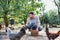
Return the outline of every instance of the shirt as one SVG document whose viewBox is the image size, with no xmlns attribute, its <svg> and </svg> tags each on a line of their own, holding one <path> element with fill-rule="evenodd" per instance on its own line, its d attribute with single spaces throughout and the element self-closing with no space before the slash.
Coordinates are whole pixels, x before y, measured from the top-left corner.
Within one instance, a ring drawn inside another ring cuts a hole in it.
<svg viewBox="0 0 60 40">
<path fill-rule="evenodd" d="M 32 18 L 31 20 L 28 16 L 26 25 L 33 23 L 34 23 L 38 26 L 36 27 L 40 27 L 40 21 L 38 16 L 34 16 L 33 20 Z"/>
</svg>

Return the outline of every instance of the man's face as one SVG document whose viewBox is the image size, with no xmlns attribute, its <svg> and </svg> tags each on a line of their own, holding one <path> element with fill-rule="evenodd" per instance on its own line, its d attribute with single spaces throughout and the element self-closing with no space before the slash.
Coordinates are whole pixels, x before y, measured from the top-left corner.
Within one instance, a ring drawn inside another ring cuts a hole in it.
<svg viewBox="0 0 60 40">
<path fill-rule="evenodd" d="M 32 14 L 27 15 L 31 18 L 33 18 L 35 16 Z"/>
</svg>

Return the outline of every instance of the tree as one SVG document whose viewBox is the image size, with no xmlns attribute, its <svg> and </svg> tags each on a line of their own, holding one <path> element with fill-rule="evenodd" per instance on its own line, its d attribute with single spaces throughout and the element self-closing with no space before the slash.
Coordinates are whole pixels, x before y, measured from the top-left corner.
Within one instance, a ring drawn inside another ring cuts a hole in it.
<svg viewBox="0 0 60 40">
<path fill-rule="evenodd" d="M 54 0 L 54 2 L 58 9 L 59 21 L 60 23 L 60 0 Z"/>
<path fill-rule="evenodd" d="M 11 0 L 0 0 L 0 6 L 1 10 L 0 10 L 3 15 L 4 20 L 6 28 L 7 26 L 8 28 L 8 22 L 7 15 L 9 10 L 8 9 L 10 1 Z"/>
<path fill-rule="evenodd" d="M 38 8 L 42 7 L 43 4 L 41 3 L 39 3 L 41 0 L 38 2 L 35 2 L 35 0 L 29 0 L 31 1 L 25 0 L 0 0 L 0 13 L 2 14 L 0 14 L 2 18 L 4 18 L 5 25 L 7 28 L 9 23 L 7 22 L 9 22 L 9 18 L 14 18 L 16 21 L 16 18 L 18 18 L 17 21 L 23 22 L 23 20 L 25 24 L 26 22 L 27 16 L 29 12 L 34 11 Z M 32 3 L 29 3 L 30 2 Z"/>
<path fill-rule="evenodd" d="M 47 24 L 47 23 L 52 25 L 55 24 L 59 24 L 58 21 L 58 17 L 57 12 L 54 8 L 54 10 L 50 10 L 46 13 L 43 14 L 40 18 L 41 23 L 43 24 Z"/>
<path fill-rule="evenodd" d="M 47 13 L 44 13 L 40 18 L 40 20 L 42 24 L 46 24 L 49 23 L 49 18 Z"/>
<path fill-rule="evenodd" d="M 49 20 L 49 24 L 53 24 L 52 25 L 54 24 L 58 24 L 58 16 L 56 10 L 50 10 L 48 13 Z"/>
</svg>

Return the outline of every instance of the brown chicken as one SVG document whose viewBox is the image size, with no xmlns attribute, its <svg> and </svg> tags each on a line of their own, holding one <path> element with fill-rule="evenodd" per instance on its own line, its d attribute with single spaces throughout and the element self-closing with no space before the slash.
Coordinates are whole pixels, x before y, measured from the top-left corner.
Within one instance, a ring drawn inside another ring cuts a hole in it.
<svg viewBox="0 0 60 40">
<path fill-rule="evenodd" d="M 55 40 L 60 34 L 60 30 L 56 33 L 50 33 L 48 27 L 46 27 L 46 34 L 49 40 L 52 40 L 50 39 Z"/>
</svg>

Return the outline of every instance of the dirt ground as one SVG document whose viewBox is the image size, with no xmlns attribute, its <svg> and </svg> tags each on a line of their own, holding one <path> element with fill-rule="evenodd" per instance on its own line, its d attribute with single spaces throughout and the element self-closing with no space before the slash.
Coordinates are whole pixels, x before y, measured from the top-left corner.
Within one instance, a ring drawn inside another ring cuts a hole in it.
<svg viewBox="0 0 60 40">
<path fill-rule="evenodd" d="M 27 30 L 26 29 L 26 34 L 20 39 L 23 40 L 48 40 L 48 39 L 44 30 L 44 29 L 41 31 L 40 31 L 38 36 L 31 36 L 30 32 Z M 9 40 L 9 37 L 3 33 L 3 34 L 0 35 L 0 40 Z M 60 28 L 50 28 L 50 30 L 49 28 L 50 32 L 58 32 L 56 31 L 60 30 Z M 60 40 L 60 35 L 57 39 L 56 37 L 56 40 Z M 16 33 L 16 30 L 15 31 Z"/>
</svg>

